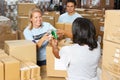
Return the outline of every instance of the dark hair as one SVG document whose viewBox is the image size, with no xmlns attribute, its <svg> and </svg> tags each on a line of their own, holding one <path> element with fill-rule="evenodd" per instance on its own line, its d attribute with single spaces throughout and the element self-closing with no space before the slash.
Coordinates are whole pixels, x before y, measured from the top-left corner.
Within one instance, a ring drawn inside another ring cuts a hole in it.
<svg viewBox="0 0 120 80">
<path fill-rule="evenodd" d="M 78 17 L 79 18 L 75 19 L 72 25 L 73 40 L 73 43 L 78 43 L 79 45 L 83 45 L 87 44 L 88 45 L 90 50 L 92 50 L 97 47 L 97 41 L 95 37 L 96 37 L 96 32 L 95 27 L 91 21 L 89 19 Z"/>
<path fill-rule="evenodd" d="M 75 7 L 76 5 L 76 1 L 74 0 L 67 0 L 66 2 L 66 6 L 68 2 L 70 2 L 74 3 Z"/>
</svg>

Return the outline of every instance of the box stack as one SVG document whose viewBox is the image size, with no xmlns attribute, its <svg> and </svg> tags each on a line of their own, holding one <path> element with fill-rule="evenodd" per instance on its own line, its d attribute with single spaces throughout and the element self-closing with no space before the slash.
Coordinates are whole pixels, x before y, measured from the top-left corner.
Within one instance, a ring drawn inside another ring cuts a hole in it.
<svg viewBox="0 0 120 80">
<path fill-rule="evenodd" d="M 24 62 L 26 61 L 30 61 L 34 63 L 36 63 L 36 44 L 29 40 L 10 40 L 12 41 L 8 40 L 10 41 L 5 41 L 5 48 L 4 49 L 7 54 L 16 58 Z"/>
<path fill-rule="evenodd" d="M 43 17 L 43 21 L 51 23 L 54 27 L 55 25 L 55 23 L 58 22 L 58 19 L 60 15 L 60 12 L 54 11 L 50 12 L 44 12 Z"/>
<path fill-rule="evenodd" d="M 0 49 L 0 80 L 41 80 L 40 73 L 40 67 L 31 61 L 30 60 L 26 62 L 25 59 L 23 62 L 23 60 L 19 58 L 19 60 L 17 57 L 10 55 L 6 55 L 8 54 L 3 51 L 5 50 Z"/>
<path fill-rule="evenodd" d="M 29 16 L 29 12 L 31 9 L 36 7 L 36 4 L 32 3 L 18 3 L 17 5 L 18 9 L 17 10 L 18 14 L 17 21 L 18 25 L 17 23 L 18 27 L 18 34 L 19 38 L 18 36 L 19 39 L 24 39 L 23 32 L 23 31 L 25 28 L 29 23 L 28 16 Z"/>
<path fill-rule="evenodd" d="M 2 48 L 3 50 L 4 46 L 4 41 L 7 40 L 14 40 L 18 39 L 18 37 L 17 32 L 13 31 L 12 32 L 11 25 L 11 20 L 8 18 L 4 16 L 0 16 L 0 48 Z"/>
<path fill-rule="evenodd" d="M 20 80 L 20 62 L 14 58 L 7 55 L 4 51 L 5 50 L 0 50 L 0 80 Z"/>
<path fill-rule="evenodd" d="M 68 23 L 60 23 L 59 22 L 55 23 L 56 30 L 57 29 L 61 29 L 71 33 L 72 29 L 72 24 Z"/>
<path fill-rule="evenodd" d="M 103 48 L 103 41 L 104 27 L 104 17 L 105 19 L 104 14 L 105 14 L 104 10 L 92 9 L 85 9 L 77 8 L 76 11 L 85 18 L 90 19 L 93 23 L 95 25 L 96 31 L 96 37 L 100 43 L 101 44 L 101 48 Z"/>
<path fill-rule="evenodd" d="M 105 29 L 104 34 L 103 47 L 103 51 L 102 66 L 102 80 L 120 80 L 120 24 L 119 20 L 120 16 L 120 11 L 116 10 L 107 10 L 105 16 Z"/>
<path fill-rule="evenodd" d="M 40 73 L 40 67 L 35 64 L 31 62 L 21 62 L 20 75 L 21 73 L 20 78 L 21 76 L 21 80 L 41 80 Z"/>
</svg>

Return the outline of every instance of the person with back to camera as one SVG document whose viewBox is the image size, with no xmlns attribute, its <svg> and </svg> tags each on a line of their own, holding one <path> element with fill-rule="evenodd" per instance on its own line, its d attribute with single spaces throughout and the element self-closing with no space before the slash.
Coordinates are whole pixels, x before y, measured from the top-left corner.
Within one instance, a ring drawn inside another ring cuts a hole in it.
<svg viewBox="0 0 120 80">
<path fill-rule="evenodd" d="M 49 34 L 46 33 L 50 30 L 56 30 L 50 23 L 44 22 L 42 20 L 42 13 L 39 8 L 33 8 L 29 13 L 30 25 L 29 25 L 24 29 L 23 33 L 26 40 L 31 40 L 36 43 L 37 47 L 37 63 L 40 67 L 41 65 L 41 72 L 42 70 L 45 74 L 46 72 L 46 65 L 45 67 L 46 63 L 46 47 L 48 43 L 50 38 Z M 45 75 L 44 73 L 43 75 Z"/>
<path fill-rule="evenodd" d="M 63 48 L 59 49 L 57 44 L 58 44 L 56 39 L 52 38 L 50 41 L 50 43 L 52 47 L 53 55 L 54 53 L 55 57 L 60 59 L 60 61 L 64 63 L 63 65 L 67 68 L 68 80 L 99 80 L 98 76 L 97 75 L 97 69 L 101 54 L 100 49 L 100 45 L 97 41 L 95 37 L 96 36 L 96 32 L 95 28 L 93 24 L 90 20 L 84 18 L 80 18 L 80 17 L 76 19 L 75 20 L 72 25 L 72 30 L 73 40 L 72 38 L 73 43 L 72 45 L 61 47 Z"/>
</svg>

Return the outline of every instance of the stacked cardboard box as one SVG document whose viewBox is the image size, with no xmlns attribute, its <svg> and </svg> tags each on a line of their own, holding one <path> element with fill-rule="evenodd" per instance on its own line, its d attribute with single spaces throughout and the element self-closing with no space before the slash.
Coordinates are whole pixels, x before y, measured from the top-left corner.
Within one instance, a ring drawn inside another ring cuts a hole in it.
<svg viewBox="0 0 120 80">
<path fill-rule="evenodd" d="M 22 61 L 30 61 L 36 63 L 36 44 L 29 40 L 8 40 L 10 41 L 5 41 L 5 49 L 4 49 L 7 54 L 13 56 L 18 59 Z"/>
<path fill-rule="evenodd" d="M 35 64 L 31 62 L 21 62 L 20 75 L 21 73 L 20 78 L 21 76 L 21 80 L 31 80 L 29 79 L 34 80 L 41 80 L 40 73 L 40 67 Z"/>
<path fill-rule="evenodd" d="M 11 57 L 2 52 L 1 54 L 0 52 L 0 68 L 1 66 L 0 71 L 0 77 L 1 75 L 0 80 L 20 80 L 20 62 L 14 58 Z M 14 74 L 15 74 L 15 75 L 14 76 Z"/>
<path fill-rule="evenodd" d="M 60 15 L 60 12 L 54 11 L 50 12 L 44 12 L 43 16 L 44 15 L 45 16 L 49 16 L 54 17 L 54 22 L 53 26 L 55 26 L 55 23 L 58 22 L 58 19 Z M 44 20 L 43 19 L 43 21 L 44 21 Z"/>
<path fill-rule="evenodd" d="M 66 67 L 64 66 L 63 65 L 63 64 L 59 59 L 55 58 L 54 54 L 53 56 L 52 48 L 49 44 L 46 48 L 47 57 L 46 55 L 47 61 L 47 76 L 52 77 L 67 77 Z M 62 40 L 60 40 L 58 44 L 58 47 L 61 48 L 63 46 L 70 45 L 73 43 L 69 42 L 68 42 L 64 39 Z"/>
<path fill-rule="evenodd" d="M 4 46 L 4 41 L 7 40 L 16 40 L 18 37 L 17 32 L 13 31 L 12 32 L 11 25 L 11 20 L 8 18 L 4 16 L 0 16 L 0 48 L 2 48 L 3 50 Z"/>
<path fill-rule="evenodd" d="M 55 25 L 56 28 L 59 29 L 66 30 L 64 31 L 71 32 L 72 30 L 72 24 L 68 23 L 61 23 L 57 22 Z"/>
<path fill-rule="evenodd" d="M 17 13 L 18 11 L 18 16 L 28 16 L 29 15 L 29 11 L 33 8 L 35 8 L 37 6 L 33 3 L 18 3 L 17 5 L 18 9 Z"/>
<path fill-rule="evenodd" d="M 0 60 L 0 80 L 4 80 L 4 66 L 2 62 Z"/>
<path fill-rule="evenodd" d="M 29 12 L 31 9 L 36 7 L 36 4 L 32 3 L 18 3 L 17 5 L 18 9 L 17 7 L 18 14 L 17 21 L 18 24 L 17 25 L 19 30 L 18 31 L 18 38 L 20 39 L 24 39 L 23 32 L 23 31 L 27 26 L 29 22 L 28 15 L 29 17 Z"/>
<path fill-rule="evenodd" d="M 120 25 L 119 21 L 120 15 L 119 16 L 120 12 L 120 11 L 114 10 L 108 10 L 107 12 L 106 10 L 105 19 L 105 28 L 104 33 L 103 48 L 103 53 L 102 68 L 103 72 L 102 73 L 102 80 L 120 80 Z"/>
<path fill-rule="evenodd" d="M 45 22 L 47 22 L 51 24 L 53 27 L 55 23 L 55 17 L 53 16 L 44 16 L 46 15 L 42 16 L 42 20 Z"/>
</svg>

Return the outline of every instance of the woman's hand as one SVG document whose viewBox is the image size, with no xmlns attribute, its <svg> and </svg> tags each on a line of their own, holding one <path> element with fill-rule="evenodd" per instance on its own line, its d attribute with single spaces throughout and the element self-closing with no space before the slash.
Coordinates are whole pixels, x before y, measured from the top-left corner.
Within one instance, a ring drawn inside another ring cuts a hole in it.
<svg viewBox="0 0 120 80">
<path fill-rule="evenodd" d="M 57 46 L 58 46 L 58 41 L 56 39 L 52 38 L 51 38 L 50 42 L 49 40 L 50 45 L 54 48 Z"/>
<path fill-rule="evenodd" d="M 45 34 L 44 34 L 42 38 L 38 40 L 40 41 L 37 42 L 38 47 L 42 47 L 40 46 L 42 45 L 44 41 L 48 40 L 48 41 L 53 37 L 47 33 Z"/>
<path fill-rule="evenodd" d="M 49 42 L 52 47 L 52 50 L 55 57 L 59 59 L 60 58 L 59 54 L 58 41 L 56 39 L 52 38 Z"/>
<path fill-rule="evenodd" d="M 65 34 L 64 30 L 60 29 L 59 30 L 58 28 L 57 33 L 59 39 L 63 39 L 64 37 L 64 32 Z"/>
</svg>

